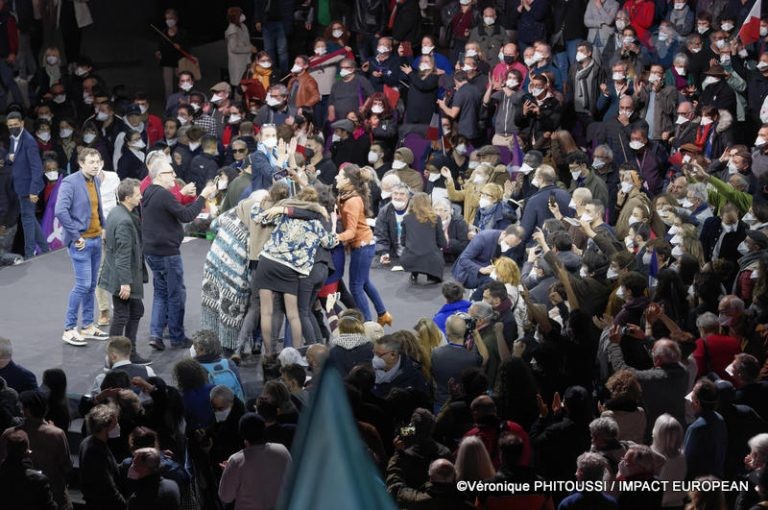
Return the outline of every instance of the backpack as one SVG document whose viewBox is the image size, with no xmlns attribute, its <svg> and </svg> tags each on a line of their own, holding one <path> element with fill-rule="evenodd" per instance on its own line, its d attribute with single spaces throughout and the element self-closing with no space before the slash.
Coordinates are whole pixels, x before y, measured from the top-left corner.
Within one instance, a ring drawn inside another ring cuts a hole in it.
<svg viewBox="0 0 768 510">
<path fill-rule="evenodd" d="M 239 380 L 234 372 L 230 369 L 228 360 L 222 359 L 218 361 L 207 363 L 201 363 L 208 373 L 210 383 L 216 385 L 223 385 L 229 387 L 234 393 L 236 397 L 245 402 L 244 390 Z"/>
</svg>

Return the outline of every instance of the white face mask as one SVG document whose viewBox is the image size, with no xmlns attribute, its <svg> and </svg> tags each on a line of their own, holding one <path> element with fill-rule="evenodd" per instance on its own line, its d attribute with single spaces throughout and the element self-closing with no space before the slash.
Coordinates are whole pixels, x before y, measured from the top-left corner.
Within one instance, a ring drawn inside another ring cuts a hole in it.
<svg viewBox="0 0 768 510">
<path fill-rule="evenodd" d="M 64 128 L 60 130 L 60 137 L 63 138 L 68 138 L 72 136 L 73 132 L 74 131 L 70 128 Z"/>
<path fill-rule="evenodd" d="M 624 239 L 624 243 L 627 249 L 631 251 L 634 249 L 634 238 L 631 236 L 626 236 Z"/>
<path fill-rule="evenodd" d="M 55 96 L 54 95 L 53 101 L 54 103 L 59 104 L 63 104 L 66 100 L 66 95 L 64 94 L 60 94 Z"/>
<path fill-rule="evenodd" d="M 676 120 L 676 124 L 680 125 L 685 123 L 689 121 L 689 119 L 682 115 L 678 115 L 677 119 Z"/>
<path fill-rule="evenodd" d="M 722 54 L 720 57 L 720 61 L 725 67 L 725 65 L 729 65 L 731 61 L 731 56 L 728 54 Z"/>
<path fill-rule="evenodd" d="M 543 94 L 544 90 L 543 88 L 532 88 L 531 87 L 530 92 L 533 96 L 537 98 Z"/>
<path fill-rule="evenodd" d="M 515 89 L 518 87 L 519 83 L 516 79 L 510 79 L 505 82 L 506 87 L 510 89 Z"/>
<path fill-rule="evenodd" d="M 386 363 L 383 358 L 380 357 L 376 355 L 374 355 L 372 359 L 372 365 L 375 370 L 382 371 L 386 368 Z"/>
<path fill-rule="evenodd" d="M 179 85 L 180 89 L 186 92 L 192 89 L 193 87 L 193 83 L 188 82 L 184 82 Z"/>
<path fill-rule="evenodd" d="M 332 31 L 332 36 L 337 39 L 341 38 L 344 34 L 344 31 L 339 29 L 337 29 Z"/>
<path fill-rule="evenodd" d="M 281 105 L 282 101 L 273 97 L 269 95 L 268 94 L 265 101 L 267 105 L 271 107 L 275 107 Z"/>
<path fill-rule="evenodd" d="M 687 197 L 683 199 L 682 198 L 680 205 L 685 208 L 690 209 L 694 206 L 693 202 L 689 199 Z"/>
<path fill-rule="evenodd" d="M 652 253 L 648 251 L 647 251 L 643 254 L 642 259 L 642 261 L 644 265 L 649 265 L 651 262 L 652 257 Z"/>
<path fill-rule="evenodd" d="M 752 225 L 756 224 L 758 220 L 757 219 L 753 214 L 751 211 L 750 211 L 742 217 L 742 221 L 748 225 Z"/>
<path fill-rule="evenodd" d="M 407 206 L 407 201 L 401 200 L 395 200 L 394 198 L 391 202 L 392 206 L 397 210 L 400 211 L 404 210 Z"/>
<path fill-rule="evenodd" d="M 613 279 L 618 278 L 619 274 L 618 271 L 615 270 L 611 267 L 609 267 L 606 274 L 606 278 L 609 279 Z"/>
<path fill-rule="evenodd" d="M 384 112 L 384 107 L 380 105 L 376 104 L 371 107 L 371 111 L 376 114 L 380 114 Z"/>
<path fill-rule="evenodd" d="M 678 66 L 674 66 L 674 68 L 678 75 L 682 76 L 686 76 L 687 72 L 688 71 L 684 68 L 686 67 Z"/>
<path fill-rule="evenodd" d="M 617 29 L 621 31 L 622 30 L 626 27 L 626 22 L 623 20 L 618 20 L 618 18 L 615 22 L 615 25 Z"/>
<path fill-rule="evenodd" d="M 615 295 L 620 299 L 624 299 L 625 295 L 625 291 L 623 286 L 620 286 L 617 290 Z"/>
<path fill-rule="evenodd" d="M 683 249 L 679 246 L 675 246 L 672 251 L 671 254 L 676 259 L 681 257 L 684 253 Z"/>
<path fill-rule="evenodd" d="M 764 26 L 761 26 L 759 32 L 761 37 L 763 37 L 768 36 L 768 27 Z"/>
<path fill-rule="evenodd" d="M 631 141 L 629 144 L 630 148 L 634 150 L 638 150 L 642 149 L 645 145 L 646 144 L 640 141 Z"/>
<path fill-rule="evenodd" d="M 371 150 L 368 154 L 368 161 L 371 165 L 372 164 L 376 163 L 379 159 L 379 154 Z"/>
<path fill-rule="evenodd" d="M 120 426 L 119 422 L 117 423 L 116 423 L 115 427 L 111 429 L 108 433 L 108 438 L 111 439 L 115 439 L 120 437 L 121 433 Z"/>
<path fill-rule="evenodd" d="M 713 123 L 715 121 L 709 117 L 702 117 L 700 124 L 703 126 L 706 126 Z"/>
<path fill-rule="evenodd" d="M 493 17 L 484 17 L 483 20 L 486 25 L 491 26 L 495 23 L 495 18 Z"/>
<path fill-rule="evenodd" d="M 683 159 L 682 160 L 685 165 L 691 161 L 691 156 L 687 154 L 683 157 Z"/>
<path fill-rule="evenodd" d="M 588 276 L 588 271 L 586 267 L 582 266 L 579 273 L 580 277 L 585 278 L 589 277 Z"/>
<path fill-rule="evenodd" d="M 503 240 L 501 240 L 499 244 L 501 252 L 504 253 L 508 251 L 513 247 Z"/>
<path fill-rule="evenodd" d="M 746 241 L 742 241 L 738 246 L 737 249 L 738 251 L 742 256 L 748 254 L 750 250 L 746 243 Z"/>
<path fill-rule="evenodd" d="M 238 114 L 231 114 L 228 121 L 230 124 L 234 124 L 239 122 L 242 120 L 242 116 Z"/>
<path fill-rule="evenodd" d="M 670 244 L 677 246 L 683 243 L 683 237 L 679 234 L 677 234 L 670 239 Z"/>
<path fill-rule="evenodd" d="M 650 74 L 648 79 L 649 83 L 653 84 L 661 81 L 661 77 L 659 75 L 655 74 Z"/>
<path fill-rule="evenodd" d="M 490 206 L 494 203 L 489 199 L 485 197 L 479 199 L 479 207 L 481 208 L 485 208 Z"/>
<path fill-rule="evenodd" d="M 760 61 L 757 65 L 756 67 L 761 71 L 766 70 L 764 69 L 768 68 L 768 63 L 764 62 L 765 61 Z"/>
<path fill-rule="evenodd" d="M 641 222 L 641 219 L 633 215 L 628 219 L 628 225 L 631 226 Z"/>
<path fill-rule="evenodd" d="M 581 62 L 587 59 L 588 57 L 588 55 L 582 52 L 577 52 L 576 57 L 575 57 L 577 62 Z"/>
<path fill-rule="evenodd" d="M 240 23 L 241 23 L 245 22 L 246 18 L 247 17 L 243 14 L 241 14 L 239 18 Z"/>
<path fill-rule="evenodd" d="M 679 233 L 680 233 L 681 229 L 677 225 L 673 225 L 668 231 L 668 234 L 673 235 L 673 236 Z"/>
<path fill-rule="evenodd" d="M 687 3 L 681 2 L 675 2 L 674 5 L 674 9 L 679 10 L 681 10 L 685 8 L 686 4 Z"/>
<path fill-rule="evenodd" d="M 720 81 L 720 78 L 712 76 L 708 76 L 703 80 L 702 84 L 702 88 L 705 88 Z"/>
<path fill-rule="evenodd" d="M 709 30 L 709 26 L 699 25 L 697 25 L 697 29 L 698 33 L 703 35 L 704 34 Z"/>
<path fill-rule="evenodd" d="M 735 174 L 739 172 L 739 170 L 733 161 L 730 161 L 727 166 L 728 172 L 730 174 Z"/>
<path fill-rule="evenodd" d="M 535 53 L 534 51 L 533 59 L 535 63 L 541 62 L 541 61 L 545 59 L 544 55 L 542 52 L 536 51 Z"/>
<path fill-rule="evenodd" d="M 757 136 L 754 143 L 755 147 L 759 147 L 766 144 L 766 140 L 762 137 L 761 136 Z"/>
<path fill-rule="evenodd" d="M 228 181 L 226 180 L 219 179 L 218 183 L 217 181 L 217 186 L 218 190 L 226 190 L 228 186 Z"/>
<path fill-rule="evenodd" d="M 46 178 L 52 181 L 54 181 L 58 179 L 58 175 L 59 175 L 58 171 L 47 171 L 49 172 L 45 172 L 45 174 Z"/>
<path fill-rule="evenodd" d="M 601 159 L 596 158 L 593 160 L 592 167 L 597 170 L 598 170 L 604 167 L 606 163 Z"/>
<path fill-rule="evenodd" d="M 441 176 L 441 174 L 437 173 L 430 173 L 428 178 L 429 182 L 436 182 Z"/>
<path fill-rule="evenodd" d="M 40 132 L 36 132 L 36 135 L 41 141 L 46 142 L 50 141 L 51 137 L 51 133 L 48 131 L 42 131 Z"/>
<path fill-rule="evenodd" d="M 721 25 L 721 29 L 726 32 L 733 30 L 734 26 L 732 23 L 724 23 L 722 24 Z"/>
<path fill-rule="evenodd" d="M 295 65 L 291 68 L 290 72 L 294 74 L 298 74 L 302 72 L 303 71 L 303 67 L 297 64 L 293 64 Z"/>
<path fill-rule="evenodd" d="M 659 32 L 658 36 L 658 40 L 662 42 L 665 42 L 668 38 L 669 37 L 667 33 L 663 32 Z"/>
<path fill-rule="evenodd" d="M 231 408 L 227 408 L 229 409 L 214 412 L 216 421 L 220 423 L 226 421 L 231 411 Z"/>
<path fill-rule="evenodd" d="M 398 170 L 406 167 L 408 165 L 404 162 L 399 160 L 394 160 L 392 164 L 392 168 L 396 170 Z"/>
<path fill-rule="evenodd" d="M 623 115 L 628 118 L 632 117 L 633 111 L 634 110 L 620 109 L 619 112 L 620 115 Z"/>
<path fill-rule="evenodd" d="M 572 198 L 569 202 L 568 207 L 575 210 L 577 207 L 577 206 L 574 200 Z"/>
<path fill-rule="evenodd" d="M 721 226 L 723 231 L 727 233 L 731 233 L 735 232 L 737 228 L 737 224 L 734 224 L 730 225 L 723 222 L 721 222 Z"/>
<path fill-rule="evenodd" d="M 419 66 L 419 70 L 424 72 L 429 71 L 433 68 L 432 67 L 429 63 L 421 63 Z"/>
<path fill-rule="evenodd" d="M 698 54 L 701 50 L 702 48 L 700 47 L 696 47 L 698 48 L 690 48 L 690 51 L 694 54 Z"/>
<path fill-rule="evenodd" d="M 178 115 L 177 119 L 182 126 L 187 124 L 189 123 L 189 119 L 179 116 Z"/>
<path fill-rule="evenodd" d="M 465 56 L 470 57 L 475 57 L 477 56 L 477 52 L 475 49 L 471 48 L 465 51 Z"/>
<path fill-rule="evenodd" d="M 259 61 L 259 66 L 260 66 L 265 69 L 269 69 L 273 66 L 272 65 L 271 61 Z"/>
<path fill-rule="evenodd" d="M 273 149 L 277 146 L 278 142 L 277 138 L 275 137 L 269 137 L 262 140 L 262 144 L 269 149 Z M 335 136 L 339 136 L 337 135 L 332 135 Z"/>
<path fill-rule="evenodd" d="M 83 141 L 87 144 L 89 144 L 93 142 L 96 138 L 96 134 L 92 133 L 87 133 L 83 135 Z"/>
<path fill-rule="evenodd" d="M 465 155 L 467 152 L 467 148 L 465 144 L 458 144 L 455 149 L 458 154 L 461 155 Z M 472 164 L 471 162 L 470 165 Z"/>
<path fill-rule="evenodd" d="M 343 78 L 348 76 L 352 74 L 353 72 L 352 70 L 348 69 L 341 69 L 339 73 L 339 75 Z"/>
<path fill-rule="evenodd" d="M 391 50 L 390 48 L 383 46 L 378 46 L 377 49 L 377 53 L 381 55 L 381 54 L 385 54 L 390 52 Z"/>
<path fill-rule="evenodd" d="M 106 121 L 109 117 L 109 116 L 106 112 L 102 111 L 99 111 L 96 115 L 96 120 L 99 121 Z"/>
<path fill-rule="evenodd" d="M 421 54 L 424 55 L 428 55 L 432 53 L 434 49 L 434 47 L 432 46 L 423 46 L 421 49 Z"/>
<path fill-rule="evenodd" d="M 473 72 L 476 69 L 472 66 L 468 65 L 465 64 L 462 68 L 463 71 L 467 73 Z"/>
<path fill-rule="evenodd" d="M 146 143 L 142 140 L 138 140 L 136 141 L 128 144 L 129 146 L 130 147 L 135 149 L 140 150 L 146 147 Z"/>
<path fill-rule="evenodd" d="M 630 192 L 634 187 L 635 186 L 631 183 L 627 182 L 622 182 L 621 185 L 621 191 L 626 194 Z"/>
<path fill-rule="evenodd" d="M 536 61 L 532 58 L 524 58 L 524 62 L 526 66 L 530 68 L 536 64 Z"/>
<path fill-rule="evenodd" d="M 575 170 L 577 171 L 572 171 L 570 172 L 574 181 L 578 180 L 581 176 L 581 171 L 579 170 Z"/>
<path fill-rule="evenodd" d="M 326 47 L 318 47 L 314 49 L 314 51 L 315 55 L 320 56 L 325 55 L 327 51 Z"/>
</svg>

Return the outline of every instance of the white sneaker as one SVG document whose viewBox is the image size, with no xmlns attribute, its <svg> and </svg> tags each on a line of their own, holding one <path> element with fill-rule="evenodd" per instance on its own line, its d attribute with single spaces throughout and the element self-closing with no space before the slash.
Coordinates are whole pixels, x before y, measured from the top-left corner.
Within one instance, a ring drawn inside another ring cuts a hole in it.
<svg viewBox="0 0 768 510">
<path fill-rule="evenodd" d="M 77 330 L 76 328 L 72 328 L 74 329 L 64 331 L 62 338 L 64 342 L 74 346 L 85 346 L 88 344 L 85 340 Z"/>
<path fill-rule="evenodd" d="M 106 340 L 110 337 L 107 333 L 99 329 L 93 324 L 81 330 L 81 335 L 86 338 L 96 340 Z"/>
</svg>

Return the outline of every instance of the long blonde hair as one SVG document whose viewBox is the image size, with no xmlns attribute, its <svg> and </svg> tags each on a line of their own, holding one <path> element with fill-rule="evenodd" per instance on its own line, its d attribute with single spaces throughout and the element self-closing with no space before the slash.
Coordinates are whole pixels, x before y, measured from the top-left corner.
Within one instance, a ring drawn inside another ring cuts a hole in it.
<svg viewBox="0 0 768 510">
<path fill-rule="evenodd" d="M 435 224 L 437 220 L 437 215 L 433 209 L 430 196 L 422 192 L 416 192 L 410 200 L 409 213 L 415 216 L 420 223 L 428 223 Z"/>
<path fill-rule="evenodd" d="M 486 480 L 495 474 L 495 470 L 489 454 L 482 440 L 477 436 L 470 436 L 462 439 L 457 452 L 455 466 L 457 474 L 457 480 L 466 481 L 475 481 Z"/>
</svg>

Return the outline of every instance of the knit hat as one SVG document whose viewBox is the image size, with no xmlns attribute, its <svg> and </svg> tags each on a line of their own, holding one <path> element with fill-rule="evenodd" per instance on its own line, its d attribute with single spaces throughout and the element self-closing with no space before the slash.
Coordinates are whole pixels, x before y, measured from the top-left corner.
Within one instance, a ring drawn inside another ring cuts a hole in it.
<svg viewBox="0 0 768 510">
<path fill-rule="evenodd" d="M 750 238 L 754 243 L 760 247 L 760 249 L 764 249 L 768 248 L 768 238 L 765 234 L 760 231 L 756 230 L 748 230 L 745 235 Z"/>
<path fill-rule="evenodd" d="M 412 164 L 414 160 L 414 156 L 413 153 L 410 149 L 405 147 L 401 147 L 395 151 L 395 156 L 400 155 L 400 159 L 408 165 Z"/>
</svg>

